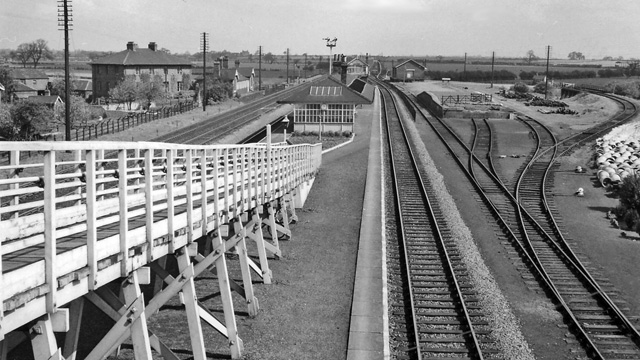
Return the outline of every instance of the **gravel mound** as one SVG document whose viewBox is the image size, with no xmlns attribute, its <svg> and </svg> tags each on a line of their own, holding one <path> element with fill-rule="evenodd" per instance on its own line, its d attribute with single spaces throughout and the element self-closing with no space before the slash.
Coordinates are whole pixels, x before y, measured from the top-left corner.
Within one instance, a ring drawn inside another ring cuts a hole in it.
<svg viewBox="0 0 640 360">
<path fill-rule="evenodd" d="M 446 188 L 444 179 L 437 169 L 420 138 L 418 132 L 412 122 L 406 120 L 405 124 L 410 138 L 418 145 L 416 154 L 424 166 L 429 169 L 428 176 L 441 206 L 447 223 L 450 224 L 452 233 L 457 243 L 460 254 L 469 272 L 471 280 L 478 294 L 481 304 L 488 315 L 488 320 L 493 330 L 492 334 L 506 359 L 522 360 L 535 359 L 529 346 L 521 333 L 518 321 L 488 268 L 486 266 L 468 228 L 463 221 L 453 199 Z"/>
</svg>

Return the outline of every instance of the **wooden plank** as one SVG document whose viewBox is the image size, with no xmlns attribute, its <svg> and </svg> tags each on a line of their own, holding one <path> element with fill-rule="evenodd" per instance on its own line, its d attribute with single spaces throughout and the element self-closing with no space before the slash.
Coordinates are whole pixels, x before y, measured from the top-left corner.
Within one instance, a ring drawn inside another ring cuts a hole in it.
<svg viewBox="0 0 640 360">
<path fill-rule="evenodd" d="M 69 309 L 69 315 L 70 319 L 69 330 L 65 336 L 65 341 L 62 355 L 67 360 L 74 360 L 76 359 L 79 336 L 81 327 L 84 304 L 84 298 L 80 297 L 71 302 Z"/>
<path fill-rule="evenodd" d="M 207 360 L 202 329 L 201 326 L 196 293 L 193 277 L 192 277 L 186 281 L 182 289 L 189 330 L 193 354 L 193 358 L 196 360 Z M 177 257 L 179 271 L 181 272 L 185 270 L 191 265 L 188 250 L 183 247 Z"/>
<path fill-rule="evenodd" d="M 138 360 L 152 360 L 151 348 L 146 320 L 147 316 L 142 310 L 144 309 L 144 301 L 142 301 L 141 307 L 136 310 L 141 313 L 138 318 L 134 319 L 130 329 L 131 331 L 131 337 L 134 349 L 135 359 Z M 125 303 L 132 303 L 139 299 L 143 299 L 138 280 L 138 274 L 134 271 L 130 275 L 124 284 L 122 290 L 124 295 Z"/>
<path fill-rule="evenodd" d="M 190 242 L 194 241 L 193 230 L 194 219 L 193 214 L 193 208 L 194 204 L 193 195 L 193 184 L 194 180 L 193 173 L 193 155 L 191 150 L 186 150 L 186 194 L 187 227 L 187 234 L 188 238 L 187 240 L 190 244 Z"/>
</svg>

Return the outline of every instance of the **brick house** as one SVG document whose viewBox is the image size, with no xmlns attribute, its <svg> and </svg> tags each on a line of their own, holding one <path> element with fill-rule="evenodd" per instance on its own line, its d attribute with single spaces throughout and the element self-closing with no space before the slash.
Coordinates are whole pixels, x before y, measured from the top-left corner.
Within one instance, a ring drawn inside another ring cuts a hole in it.
<svg viewBox="0 0 640 360">
<path fill-rule="evenodd" d="M 10 75 L 13 80 L 13 97 L 19 99 L 24 99 L 33 96 L 40 96 L 49 95 L 49 77 L 43 70 L 23 68 L 23 69 L 10 69 Z"/>
<path fill-rule="evenodd" d="M 138 48 L 136 44 L 128 41 L 126 50 L 99 58 L 91 62 L 92 72 L 92 90 L 94 98 L 107 97 L 110 89 L 129 75 L 135 76 L 136 81 L 141 81 L 140 75 L 144 74 L 157 75 L 161 76 L 167 92 L 175 92 L 188 90 L 191 80 L 191 62 L 159 50 L 156 42 L 150 42 L 147 48 Z"/>
<path fill-rule="evenodd" d="M 414 60 L 410 59 L 399 64 L 393 67 L 393 70 L 391 80 L 394 81 L 404 81 L 408 82 L 417 81 L 422 81 L 426 78 L 427 68 L 421 64 Z"/>
</svg>

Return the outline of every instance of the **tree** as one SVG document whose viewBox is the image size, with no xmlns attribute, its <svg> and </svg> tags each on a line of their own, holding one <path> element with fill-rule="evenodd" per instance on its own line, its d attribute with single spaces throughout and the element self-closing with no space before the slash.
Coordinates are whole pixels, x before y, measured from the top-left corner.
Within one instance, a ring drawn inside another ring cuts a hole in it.
<svg viewBox="0 0 640 360">
<path fill-rule="evenodd" d="M 127 75 L 125 79 L 116 84 L 114 87 L 109 90 L 109 97 L 114 100 L 120 103 L 124 103 L 127 105 L 127 109 L 131 111 L 131 104 L 139 98 L 138 83 L 136 82 L 135 75 Z"/>
<path fill-rule="evenodd" d="M 51 121 L 54 117 L 54 113 L 50 108 L 43 104 L 35 103 L 31 101 L 25 100 L 14 105 L 11 109 L 11 114 L 13 129 L 13 134 L 9 134 L 12 140 L 24 140 L 28 141 L 38 139 L 39 134 L 50 132 L 53 128 L 54 123 Z"/>
<path fill-rule="evenodd" d="M 607 61 L 612 61 L 613 59 L 613 57 L 611 56 L 606 56 L 601 59 Z"/>
<path fill-rule="evenodd" d="M 30 60 L 31 56 L 31 49 L 29 44 L 27 43 L 23 43 L 18 46 L 16 50 L 11 52 L 10 54 L 12 59 L 16 60 L 22 63 L 23 67 L 27 68 L 26 67 L 26 63 Z"/>
<path fill-rule="evenodd" d="M 207 86 L 205 98 L 208 104 L 219 102 L 223 101 L 233 96 L 233 89 L 231 84 L 226 82 L 222 82 L 218 79 L 214 79 L 211 81 L 207 81 Z"/>
<path fill-rule="evenodd" d="M 0 67 L 0 84 L 3 84 L 5 88 L 5 93 L 6 95 L 2 97 L 2 102 L 10 102 L 13 96 L 13 92 L 14 88 L 13 79 L 11 75 L 10 67 Z"/>
<path fill-rule="evenodd" d="M 80 128 L 86 126 L 88 122 L 88 120 L 92 118 L 92 113 L 91 108 L 82 97 L 75 95 L 70 95 L 70 111 L 69 116 L 70 120 L 71 128 Z M 64 125 L 65 123 L 65 109 L 61 106 L 57 111 L 56 115 L 56 119 L 61 119 L 57 122 Z"/>
<path fill-rule="evenodd" d="M 581 52 L 571 51 L 573 52 L 569 53 L 568 58 L 571 60 L 584 60 L 585 58 L 585 57 Z"/>
<path fill-rule="evenodd" d="M 527 50 L 527 55 L 526 59 L 528 64 L 530 65 L 532 61 L 538 59 L 538 58 L 535 54 L 533 50 L 529 50 L 528 52 Z"/>
<path fill-rule="evenodd" d="M 140 76 L 141 83 L 138 86 L 138 94 L 137 98 L 146 104 L 147 109 L 150 108 L 152 102 L 162 97 L 164 92 L 164 85 L 162 81 L 162 77 L 160 75 L 142 74 Z"/>
<path fill-rule="evenodd" d="M 54 59 L 50 49 L 48 47 L 48 42 L 43 39 L 38 39 L 29 44 L 30 52 L 30 56 L 33 63 L 33 67 L 36 68 L 39 62 L 42 58 L 49 59 Z"/>
<path fill-rule="evenodd" d="M 263 56 L 264 61 L 265 61 L 271 64 L 275 61 L 275 59 L 274 55 L 270 52 Z"/>
<path fill-rule="evenodd" d="M 52 95 L 56 95 L 60 96 L 63 102 L 66 102 L 66 90 L 65 81 L 62 79 L 55 79 L 52 83 L 51 88 L 50 90 Z M 75 88 L 73 81 L 70 81 L 70 92 L 74 92 L 72 91 L 76 89 Z"/>
</svg>

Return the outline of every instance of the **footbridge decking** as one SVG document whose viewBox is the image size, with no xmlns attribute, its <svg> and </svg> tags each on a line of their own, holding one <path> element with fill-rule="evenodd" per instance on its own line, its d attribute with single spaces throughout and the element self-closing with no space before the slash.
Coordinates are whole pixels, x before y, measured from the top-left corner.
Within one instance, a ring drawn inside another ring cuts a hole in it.
<svg viewBox="0 0 640 360">
<path fill-rule="evenodd" d="M 195 146 L 159 143 L 87 142 L 1 142 L 0 147 L 0 227 L 1 241 L 0 308 L 0 334 L 2 359 L 19 342 L 30 339 L 36 359 L 75 359 L 84 301 L 90 301 L 114 320 L 115 324 L 86 358 L 104 359 L 130 338 L 136 359 L 150 359 L 152 348 L 166 359 L 177 358 L 161 340 L 147 329 L 146 319 L 178 293 L 185 308 L 194 359 L 206 359 L 201 323 L 207 323 L 228 339 L 232 359 L 241 357 L 242 341 L 237 334 L 231 291 L 236 291 L 245 299 L 249 314 L 255 314 L 259 307 L 252 290 L 252 270 L 265 284 L 272 281 L 267 261 L 268 255 L 279 257 L 278 235 L 290 235 L 287 216 L 295 216 L 294 203 L 303 202 L 321 162 L 321 145 L 301 145 L 271 144 Z M 225 319 L 220 321 L 198 302 L 193 281 L 195 276 L 207 269 L 216 272 Z M 242 284 L 237 284 L 228 276 L 225 253 L 237 253 L 242 273 Z M 156 276 L 163 279 L 165 286 L 156 286 L 153 297 L 145 300 L 140 288 Z M 254 242 L 259 256 L 258 264 L 248 257 L 246 241 Z M 178 274 L 165 268 L 167 255 L 176 257 Z M 57 344 L 54 332 L 66 332 L 65 344 Z M 121 282 L 118 293 L 105 286 L 119 278 Z M 263 236 L 262 227 L 267 227 L 272 235 L 268 242 Z"/>
</svg>

